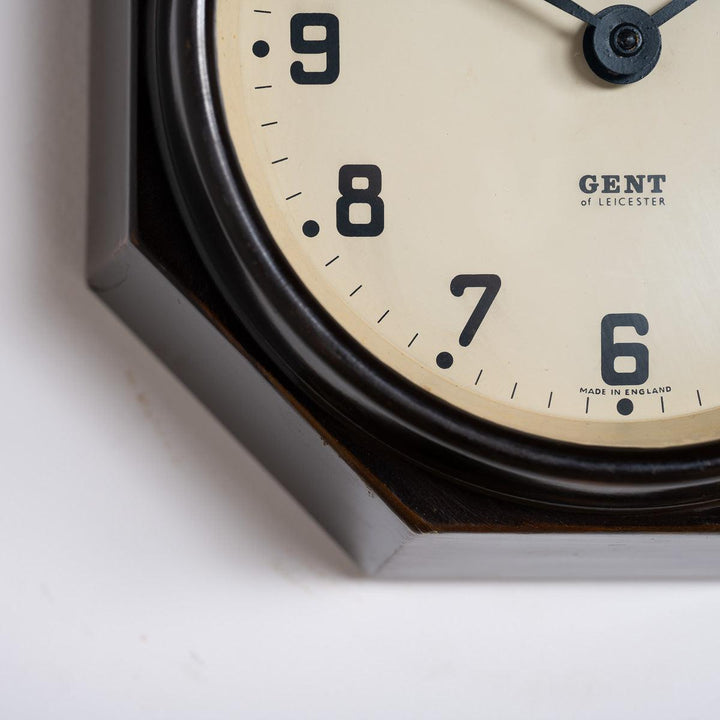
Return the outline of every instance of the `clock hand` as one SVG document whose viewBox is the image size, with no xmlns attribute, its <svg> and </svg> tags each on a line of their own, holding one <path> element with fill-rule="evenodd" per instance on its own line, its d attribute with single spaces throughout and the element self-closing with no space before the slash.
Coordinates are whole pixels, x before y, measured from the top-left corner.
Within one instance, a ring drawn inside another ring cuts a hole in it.
<svg viewBox="0 0 720 720">
<path fill-rule="evenodd" d="M 561 10 L 579 19 L 589 25 L 594 26 L 596 23 L 596 16 L 583 8 L 579 5 L 571 0 L 544 0 L 547 2 Z M 685 6 L 690 2 L 694 2 L 694 0 L 685 0 Z"/>
<path fill-rule="evenodd" d="M 697 0 L 672 0 L 652 16 L 655 22 L 658 27 L 662 25 L 693 4 Z"/>
</svg>

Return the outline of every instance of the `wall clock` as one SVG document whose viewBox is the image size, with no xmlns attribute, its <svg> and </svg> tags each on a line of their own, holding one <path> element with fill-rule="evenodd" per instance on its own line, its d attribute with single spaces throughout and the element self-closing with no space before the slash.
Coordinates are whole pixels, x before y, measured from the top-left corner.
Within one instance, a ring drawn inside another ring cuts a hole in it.
<svg viewBox="0 0 720 720">
<path fill-rule="evenodd" d="M 482 536 L 510 538 L 519 576 L 528 532 L 560 538 L 547 557 L 574 534 L 596 553 L 618 535 L 628 538 L 629 559 L 642 557 L 641 544 L 658 531 L 665 540 L 713 542 L 720 491 L 720 310 L 714 310 L 720 255 L 720 138 L 714 120 L 718 104 L 712 31 L 720 12 L 712 2 L 641 3 L 642 7 L 536 0 L 250 2 L 245 0 L 156 0 L 98 14 L 96 37 L 110 14 L 125 12 L 130 44 L 116 43 L 118 57 L 141 48 L 130 68 L 132 121 L 138 137 L 124 181 L 137 195 L 131 246 L 221 331 L 213 336 L 234 347 L 237 363 L 251 360 L 322 438 L 328 439 L 362 487 L 405 523 L 456 540 L 456 561 L 427 562 L 428 574 L 482 574 L 477 560 Z M 109 278 L 117 269 L 117 247 L 109 260 L 105 244 L 94 283 L 106 296 L 121 297 Z M 239 383 L 217 373 L 204 384 L 247 405 Z M 142 315 L 150 318 L 162 290 L 143 285 Z M 188 324 L 174 333 L 173 342 L 199 347 Z M 456 508 L 441 521 L 422 504 Z M 139 301 L 124 290 L 121 313 Z M 715 572 L 714 563 L 696 562 L 695 572 Z M 260 419 L 265 401 L 255 399 L 253 413 Z"/>
</svg>

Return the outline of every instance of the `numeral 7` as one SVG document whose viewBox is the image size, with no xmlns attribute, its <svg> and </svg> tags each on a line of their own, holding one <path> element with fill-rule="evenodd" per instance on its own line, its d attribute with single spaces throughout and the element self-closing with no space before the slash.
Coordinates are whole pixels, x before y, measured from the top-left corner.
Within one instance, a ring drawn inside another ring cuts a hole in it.
<svg viewBox="0 0 720 720">
<path fill-rule="evenodd" d="M 482 275 L 460 275 L 454 278 L 451 283 L 451 293 L 457 297 L 462 297 L 468 288 L 485 288 L 477 305 L 460 336 L 459 342 L 462 347 L 469 347 L 495 300 L 501 288 L 501 279 L 498 275 L 484 274 Z"/>
</svg>

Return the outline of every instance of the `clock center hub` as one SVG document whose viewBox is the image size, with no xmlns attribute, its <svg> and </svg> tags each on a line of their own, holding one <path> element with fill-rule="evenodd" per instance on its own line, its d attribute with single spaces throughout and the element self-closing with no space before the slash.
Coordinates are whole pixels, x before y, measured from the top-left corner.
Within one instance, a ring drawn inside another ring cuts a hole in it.
<svg viewBox="0 0 720 720">
<path fill-rule="evenodd" d="M 659 60 L 662 48 L 662 41 L 659 28 L 653 17 L 641 9 L 627 5 L 615 5 L 598 13 L 596 25 L 587 27 L 584 38 L 583 46 L 586 59 L 593 72 L 605 81 L 615 84 L 629 84 L 639 81 L 652 72 Z"/>
<path fill-rule="evenodd" d="M 626 24 L 618 27 L 614 32 L 612 36 L 612 48 L 619 56 L 631 56 L 637 54 L 641 49 L 643 42 L 643 37 L 640 29 L 633 25 Z"/>
</svg>

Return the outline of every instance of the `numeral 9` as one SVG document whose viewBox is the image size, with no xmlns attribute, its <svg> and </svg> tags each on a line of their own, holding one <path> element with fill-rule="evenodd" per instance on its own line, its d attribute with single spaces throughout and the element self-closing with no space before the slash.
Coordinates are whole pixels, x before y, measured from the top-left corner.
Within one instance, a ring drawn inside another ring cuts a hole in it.
<svg viewBox="0 0 720 720">
<path fill-rule="evenodd" d="M 326 55 L 326 69 L 322 71 L 307 71 L 301 61 L 294 62 L 291 67 L 291 77 L 295 83 L 303 85 L 326 85 L 334 83 L 339 78 L 340 66 L 339 22 L 335 15 L 326 13 L 300 13 L 291 18 L 291 47 L 294 53 L 312 55 Z M 306 39 L 305 32 L 309 28 L 325 28 L 325 39 Z"/>
</svg>

